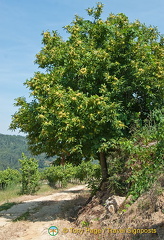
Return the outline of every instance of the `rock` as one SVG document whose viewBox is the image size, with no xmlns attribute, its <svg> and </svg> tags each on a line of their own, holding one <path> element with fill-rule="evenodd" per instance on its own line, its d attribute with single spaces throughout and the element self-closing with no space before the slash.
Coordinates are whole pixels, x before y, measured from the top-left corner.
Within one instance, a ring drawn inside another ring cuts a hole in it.
<svg viewBox="0 0 164 240">
<path fill-rule="evenodd" d="M 118 211 L 118 210 L 121 205 L 125 200 L 127 198 L 118 196 L 112 195 L 114 196 L 109 197 L 105 202 L 105 206 L 108 212 L 112 214 L 113 214 Z"/>
<path fill-rule="evenodd" d="M 113 214 L 116 212 L 114 205 L 109 205 L 107 208 L 108 211 Z"/>
</svg>

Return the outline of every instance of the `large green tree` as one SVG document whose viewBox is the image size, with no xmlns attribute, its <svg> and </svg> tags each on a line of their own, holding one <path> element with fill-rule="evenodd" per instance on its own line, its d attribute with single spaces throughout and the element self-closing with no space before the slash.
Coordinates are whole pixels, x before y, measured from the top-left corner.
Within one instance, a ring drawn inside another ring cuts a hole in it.
<svg viewBox="0 0 164 240">
<path fill-rule="evenodd" d="M 128 137 L 131 127 L 135 121 L 139 119 L 142 123 L 154 108 L 161 108 L 164 102 L 164 77 L 163 73 L 164 57 L 164 49 L 163 38 L 153 26 L 148 27 L 138 21 L 131 23 L 124 14 L 110 14 L 105 21 L 101 19 L 101 15 L 103 8 L 103 4 L 98 3 L 96 7 L 87 9 L 88 14 L 92 19 L 86 20 L 76 15 L 73 22 L 65 28 L 69 35 L 68 39 L 65 42 L 56 31 L 43 33 L 43 47 L 40 52 L 36 55 L 36 62 L 45 72 L 36 72 L 32 78 L 24 83 L 30 90 L 34 100 L 27 102 L 25 98 L 18 98 L 15 105 L 19 107 L 19 111 L 14 114 L 10 128 L 14 129 L 18 128 L 23 132 L 27 133 L 28 142 L 31 150 L 34 154 L 39 154 L 43 152 L 50 156 L 57 155 L 69 155 L 80 154 L 86 157 L 88 156 L 99 157 L 102 170 L 102 178 L 105 180 L 108 176 L 106 160 L 106 154 L 113 147 L 120 137 Z"/>
</svg>

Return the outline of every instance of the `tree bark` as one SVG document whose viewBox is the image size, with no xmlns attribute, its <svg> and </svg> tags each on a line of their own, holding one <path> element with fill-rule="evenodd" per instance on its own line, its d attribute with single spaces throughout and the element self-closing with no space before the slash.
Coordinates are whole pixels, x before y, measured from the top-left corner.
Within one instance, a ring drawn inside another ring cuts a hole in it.
<svg viewBox="0 0 164 240">
<path fill-rule="evenodd" d="M 64 166 L 65 164 L 65 157 L 66 156 L 62 155 L 60 165 Z"/>
<path fill-rule="evenodd" d="M 100 152 L 100 161 L 102 176 L 102 180 L 105 181 L 107 180 L 108 176 L 108 170 L 107 165 L 106 156 L 104 152 Z"/>
</svg>

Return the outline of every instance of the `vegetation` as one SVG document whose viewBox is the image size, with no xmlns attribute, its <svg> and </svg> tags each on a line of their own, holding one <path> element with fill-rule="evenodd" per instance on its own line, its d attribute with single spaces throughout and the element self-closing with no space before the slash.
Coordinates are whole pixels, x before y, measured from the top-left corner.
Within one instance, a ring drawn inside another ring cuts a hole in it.
<svg viewBox="0 0 164 240">
<path fill-rule="evenodd" d="M 2 204 L 0 207 L 0 211 L 2 211 L 7 210 L 18 203 L 15 202 L 9 202 Z"/>
<path fill-rule="evenodd" d="M 29 152 L 27 153 L 27 142 L 25 137 L 21 136 L 16 136 L 6 135 L 0 134 L 0 168 L 1 170 L 5 170 L 7 167 L 19 169 L 19 164 L 18 160 L 21 156 L 22 152 L 26 153 L 28 156 Z"/>
<path fill-rule="evenodd" d="M 7 203 L 9 203 L 11 201 L 17 201 L 12 199 L 16 199 L 20 196 L 22 187 L 21 184 L 14 184 L 10 186 L 9 186 L 5 189 L 0 191 L 0 204 L 6 203 L 7 207 L 8 206 L 10 206 L 10 204 L 8 205 Z M 51 193 L 59 190 L 57 188 L 56 190 L 47 184 L 43 181 L 39 189 L 35 194 L 37 196 L 38 196 L 48 195 L 53 194 Z M 68 184 L 67 188 L 68 187 L 72 187 L 72 184 Z M 20 202 L 19 200 L 18 198 L 18 202 Z M 2 206 L 3 208 L 3 205 Z"/>
<path fill-rule="evenodd" d="M 42 68 L 46 69 L 46 73 L 37 72 L 34 77 L 26 82 L 26 83 L 35 99 L 28 104 L 24 98 L 18 98 L 16 105 L 20 107 L 18 112 L 14 114 L 10 129 L 20 128 L 24 132 L 28 134 L 27 138 L 31 151 L 36 154 L 44 152 L 51 156 L 64 154 L 67 155 L 78 153 L 85 157 L 95 156 L 96 158 L 99 153 L 99 158 L 102 169 L 102 176 L 104 180 L 108 177 L 106 159 L 107 154 L 115 145 L 119 138 L 123 136 L 128 138 L 130 131 L 130 127 L 134 124 L 136 120 L 140 119 L 141 123 L 146 119 L 154 108 L 160 108 L 163 103 L 163 44 L 162 39 L 156 28 L 148 27 L 138 21 L 131 24 L 125 14 L 110 15 L 105 22 L 100 18 L 102 10 L 102 4 L 98 4 L 96 8 L 88 9 L 88 14 L 95 19 L 92 21 L 83 19 L 77 16 L 71 25 L 64 27 L 70 35 L 69 39 L 65 41 L 54 31 L 52 35 L 48 32 L 43 33 L 43 41 L 44 47 L 37 56 L 36 62 Z"/>
<path fill-rule="evenodd" d="M 20 183 L 20 180 L 21 176 L 19 171 L 17 170 L 12 169 L 8 168 L 6 170 L 2 171 L 0 171 L 0 190 L 4 190 L 7 186 L 18 183 L 19 181 Z"/>
<path fill-rule="evenodd" d="M 4 170 L 8 168 L 8 167 L 14 169 L 18 169 L 20 168 L 20 164 L 18 160 L 19 159 L 21 158 L 23 152 L 27 157 L 34 157 L 28 149 L 27 141 L 26 137 L 17 135 L 8 135 L 0 134 L 0 170 Z M 45 153 L 40 155 L 35 157 L 39 162 L 39 168 L 43 168 L 48 166 L 50 162 L 54 161 L 55 159 L 55 157 L 46 159 Z"/>
<path fill-rule="evenodd" d="M 6 203 L 6 202 L 8 203 L 10 199 L 14 199 L 14 198 L 18 197 L 18 196 L 20 193 L 21 189 L 21 185 L 19 184 L 14 184 L 10 185 L 6 188 L 4 190 L 0 190 L 0 203 Z"/>
<path fill-rule="evenodd" d="M 164 40 L 156 28 L 143 24 L 138 21 L 131 23 L 126 15 L 121 13 L 116 15 L 112 14 L 105 20 L 100 19 L 104 4 L 98 3 L 96 7 L 87 10 L 92 20 L 86 20 L 76 15 L 73 22 L 65 28 L 70 37 L 65 41 L 60 37 L 56 31 L 43 33 L 43 47 L 36 57 L 36 62 L 45 72 L 36 72 L 33 78 L 24 82 L 31 92 L 32 99 L 30 103 L 24 98 L 17 98 L 15 105 L 20 108 L 13 116 L 10 129 L 19 129 L 26 134 L 30 150 L 35 156 L 44 152 L 48 156 L 59 155 L 62 161 L 76 163 L 75 165 L 84 164 L 83 160 L 98 159 L 101 167 L 101 180 L 107 182 L 111 191 L 123 194 L 130 192 L 136 197 L 142 193 L 154 180 L 158 172 L 162 171 L 164 165 L 163 160 L 164 138 L 164 114 L 163 110 L 164 100 Z M 76 173 L 70 164 L 64 167 L 52 167 L 45 172 L 48 180 L 55 183 L 58 179 L 64 183 Z M 81 174 L 82 170 L 78 171 L 78 166 L 76 171 Z M 148 145 L 155 141 L 156 144 Z"/>
<path fill-rule="evenodd" d="M 28 210 L 28 211 L 24 213 L 20 216 L 13 220 L 13 222 L 22 221 L 26 221 L 30 215 L 30 210 Z"/>
<path fill-rule="evenodd" d="M 123 139 L 118 144 L 119 148 L 108 157 L 110 158 L 109 173 L 112 175 L 109 178 L 109 185 L 110 191 L 115 194 L 124 195 L 129 194 L 133 195 L 133 199 L 137 198 L 145 191 L 147 191 L 158 177 L 158 176 L 164 172 L 164 148 L 162 147 L 164 143 L 164 117 L 162 111 L 161 111 L 160 115 L 158 110 L 158 117 L 159 123 L 154 123 L 156 116 L 157 112 L 153 114 L 154 116 L 148 120 L 143 127 L 138 126 L 135 130 L 133 128 L 133 133 L 130 139 L 127 140 Z"/>
<path fill-rule="evenodd" d="M 155 111 L 152 118 L 150 118 L 148 124 L 142 127 L 140 131 L 136 131 L 133 135 L 132 142 L 128 143 L 129 153 L 129 157 L 126 163 L 128 170 L 130 170 L 131 174 L 127 180 L 128 183 L 130 183 L 130 189 L 128 189 L 129 193 L 133 195 L 134 199 L 138 197 L 145 191 L 149 189 L 157 178 L 164 172 L 164 113 L 164 109 L 163 112 Z M 158 116 L 158 123 L 154 124 L 155 120 Z"/>
<path fill-rule="evenodd" d="M 62 165 L 58 166 L 52 166 L 47 168 L 42 174 L 44 179 L 47 179 L 50 185 L 50 186 L 54 186 L 58 183 L 60 182 L 62 187 L 64 187 L 70 182 L 78 182 L 76 181 L 88 183 L 89 185 L 92 189 L 93 190 L 97 189 L 97 186 L 98 188 L 101 177 L 100 170 L 100 166 L 97 164 L 93 164 L 92 161 L 87 162 L 83 161 L 82 162 L 82 163 L 77 166 L 73 166 L 71 163 L 65 164 L 63 167 Z"/>
<path fill-rule="evenodd" d="M 39 188 L 39 184 L 40 176 L 38 169 L 38 162 L 37 160 L 32 158 L 27 158 L 23 153 L 22 156 L 23 159 L 19 160 L 21 164 L 21 171 L 22 181 L 21 179 L 22 187 L 22 194 L 32 194 L 36 192 Z"/>
</svg>

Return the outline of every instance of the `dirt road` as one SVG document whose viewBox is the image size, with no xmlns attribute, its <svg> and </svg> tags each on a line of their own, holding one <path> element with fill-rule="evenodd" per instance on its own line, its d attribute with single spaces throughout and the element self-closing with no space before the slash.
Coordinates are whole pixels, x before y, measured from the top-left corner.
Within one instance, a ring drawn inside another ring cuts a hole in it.
<svg viewBox="0 0 164 240">
<path fill-rule="evenodd" d="M 72 222 L 72 221 L 81 205 L 86 201 L 87 197 L 84 193 L 84 190 L 88 191 L 85 185 L 80 185 L 64 191 L 46 196 L 37 198 L 30 200 L 24 201 L 14 206 L 7 210 L 0 212 L 0 240 L 47 240 L 51 239 L 62 240 L 66 239 L 69 240 L 74 240 L 79 239 L 79 234 L 77 235 L 73 229 L 77 228 Z M 49 229 L 52 226 L 58 227 L 55 230 Z M 14 222 L 13 220 L 18 220 Z"/>
</svg>

